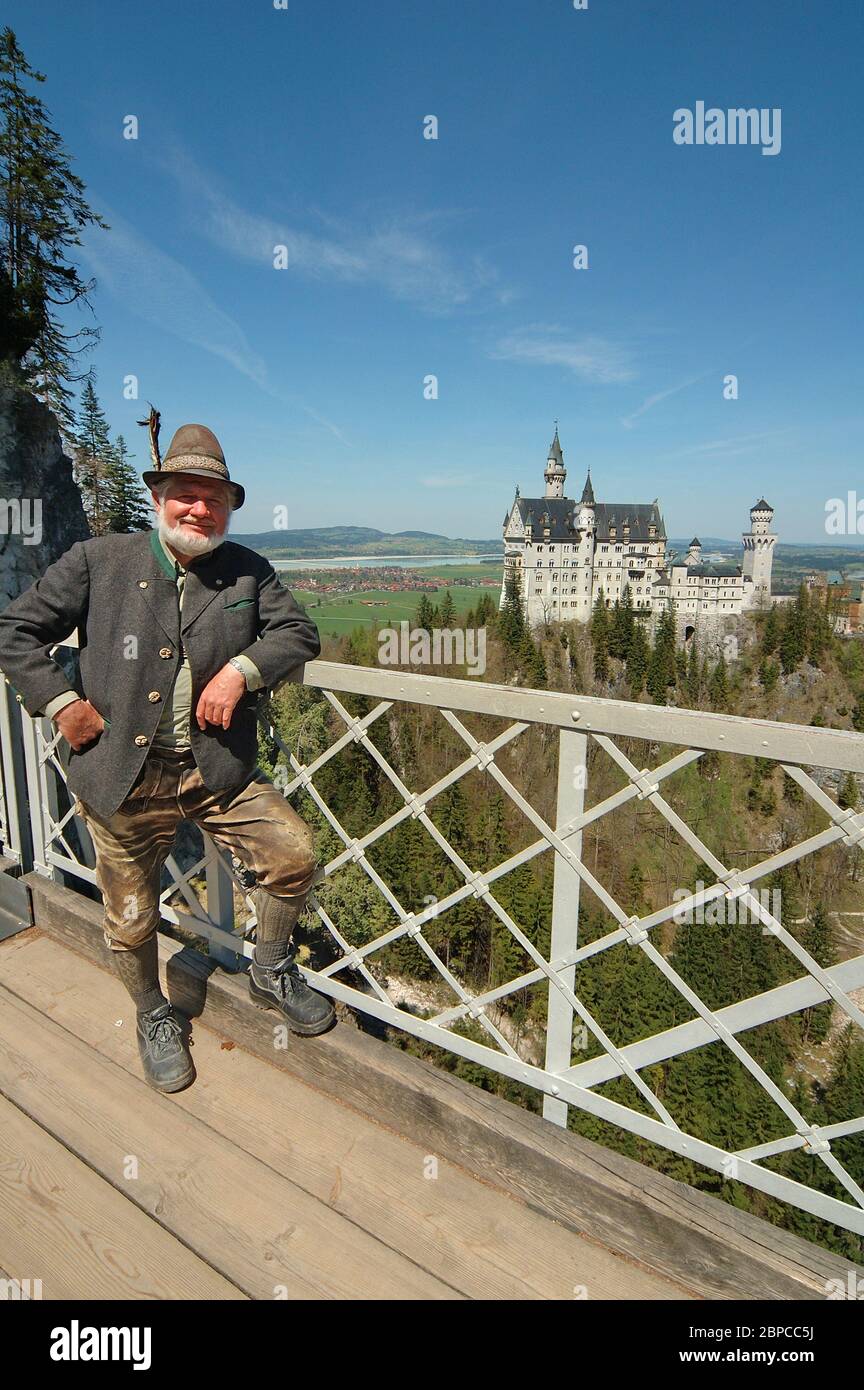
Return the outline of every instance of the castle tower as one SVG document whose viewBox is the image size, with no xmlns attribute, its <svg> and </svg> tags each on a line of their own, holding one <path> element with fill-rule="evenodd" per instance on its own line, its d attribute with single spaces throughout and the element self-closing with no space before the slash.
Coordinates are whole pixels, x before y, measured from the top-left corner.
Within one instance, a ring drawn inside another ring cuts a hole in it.
<svg viewBox="0 0 864 1390">
<path fill-rule="evenodd" d="M 685 559 L 686 566 L 702 564 L 702 546 L 698 537 L 694 537 L 691 541 Z"/>
<path fill-rule="evenodd" d="M 591 616 L 593 604 L 593 579 L 596 527 L 595 499 L 589 469 L 579 504 L 574 506 L 573 523 L 576 557 L 574 561 L 577 578 L 577 608 L 576 617 L 578 621 L 587 622 Z"/>
<path fill-rule="evenodd" d="M 550 450 L 544 476 L 546 484 L 545 497 L 550 498 L 562 498 L 564 494 L 564 483 L 566 479 L 566 472 L 556 424 L 555 435 Z"/>
<path fill-rule="evenodd" d="M 742 571 L 744 578 L 751 580 L 753 588 L 750 606 L 761 606 L 771 601 L 771 577 L 773 550 L 778 537 L 770 531 L 774 510 L 762 497 L 750 510 L 751 530 L 742 536 L 744 549 Z"/>
</svg>

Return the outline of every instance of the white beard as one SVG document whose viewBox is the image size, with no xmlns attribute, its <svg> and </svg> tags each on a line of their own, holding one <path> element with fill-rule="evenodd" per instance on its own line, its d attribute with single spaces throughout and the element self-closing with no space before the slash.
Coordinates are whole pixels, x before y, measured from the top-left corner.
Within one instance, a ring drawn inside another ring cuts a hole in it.
<svg viewBox="0 0 864 1390">
<path fill-rule="evenodd" d="M 229 524 L 227 520 L 224 532 L 212 531 L 206 534 L 187 530 L 183 525 L 169 526 L 160 512 L 159 519 L 159 535 L 163 542 L 182 554 L 200 555 L 215 550 L 226 538 Z"/>
</svg>

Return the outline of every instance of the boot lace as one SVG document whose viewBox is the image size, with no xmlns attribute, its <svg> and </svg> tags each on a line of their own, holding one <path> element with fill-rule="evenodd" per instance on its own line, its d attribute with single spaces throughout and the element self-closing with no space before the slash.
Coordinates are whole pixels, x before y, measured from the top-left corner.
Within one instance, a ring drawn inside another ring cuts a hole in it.
<svg viewBox="0 0 864 1390">
<path fill-rule="evenodd" d="M 147 1021 L 146 1026 L 148 1037 L 153 1044 L 153 1053 L 159 1055 L 176 1050 L 177 1041 L 181 1034 L 181 1025 L 171 1011 L 159 1016 L 150 1016 Z"/>
<path fill-rule="evenodd" d="M 288 956 L 276 966 L 268 967 L 267 972 L 274 980 L 277 990 L 283 999 L 289 991 L 297 994 L 307 988 L 305 980 L 292 956 Z"/>
</svg>

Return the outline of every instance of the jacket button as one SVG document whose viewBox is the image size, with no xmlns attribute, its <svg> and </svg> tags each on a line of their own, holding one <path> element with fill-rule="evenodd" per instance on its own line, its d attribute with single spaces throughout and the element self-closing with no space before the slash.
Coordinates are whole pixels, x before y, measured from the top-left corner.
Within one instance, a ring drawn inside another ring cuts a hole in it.
<svg viewBox="0 0 864 1390">
<path fill-rule="evenodd" d="M 147 736 L 143 734 L 140 734 L 134 737 L 134 743 L 138 746 L 143 746 L 147 744 L 148 740 Z"/>
<path fill-rule="evenodd" d="M 173 654 L 171 647 L 163 647 L 159 649 L 159 656 L 162 658 L 170 658 Z"/>
<path fill-rule="evenodd" d="M 152 691 L 148 693 L 148 700 L 154 703 L 160 700 L 162 695 L 157 691 Z"/>
<path fill-rule="evenodd" d="M 142 581 L 138 581 L 138 587 L 143 589 L 148 587 L 148 581 L 144 580 L 140 580 Z"/>
</svg>

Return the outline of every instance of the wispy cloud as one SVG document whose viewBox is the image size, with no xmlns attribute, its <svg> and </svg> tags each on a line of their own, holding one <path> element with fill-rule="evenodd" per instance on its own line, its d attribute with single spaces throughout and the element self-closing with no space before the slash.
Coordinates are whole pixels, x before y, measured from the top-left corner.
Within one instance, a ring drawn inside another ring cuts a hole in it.
<svg viewBox="0 0 864 1390">
<path fill-rule="evenodd" d="M 505 336 L 490 351 L 489 355 L 494 358 L 521 362 L 529 364 L 565 367 L 584 381 L 606 384 L 626 383 L 637 376 L 628 351 L 601 337 L 591 336 L 575 339 L 564 336 L 564 330 L 556 325 L 534 324 Z"/>
<path fill-rule="evenodd" d="M 189 270 L 141 236 L 114 211 L 106 208 L 105 215 L 111 229 L 108 233 L 90 226 L 82 236 L 82 256 L 87 260 L 101 287 L 106 288 L 133 313 L 163 330 L 222 359 L 263 388 L 266 383 L 266 364 L 252 349 L 241 327 L 221 309 Z"/>
<path fill-rule="evenodd" d="M 680 382 L 675 385 L 648 397 L 643 401 L 642 405 L 629 415 L 622 418 L 621 423 L 627 429 L 632 428 L 635 421 L 662 401 L 703 380 L 712 374 L 713 368 Z"/>
<path fill-rule="evenodd" d="M 346 219 L 326 218 L 332 234 L 321 235 L 281 219 L 243 208 L 218 186 L 216 178 L 200 169 L 190 156 L 176 147 L 160 161 L 161 167 L 175 179 L 179 193 L 188 203 L 190 224 L 230 255 L 272 269 L 275 246 L 286 247 L 286 272 L 308 277 L 378 285 L 397 299 L 409 301 L 432 313 L 447 313 L 484 297 L 500 304 L 508 301 L 512 293 L 498 283 L 498 273 L 482 254 L 456 258 L 442 246 L 436 236 L 437 227 L 459 215 L 453 212 L 431 212 L 385 216 L 374 226 L 364 226 Z"/>
<path fill-rule="evenodd" d="M 693 445 L 666 456 L 671 460 L 694 456 L 732 457 L 751 452 L 762 442 L 768 439 L 774 439 L 790 434 L 790 429 L 766 431 L 747 435 L 713 440 Z"/>
<path fill-rule="evenodd" d="M 349 443 L 341 429 L 316 410 L 271 385 L 265 360 L 253 350 L 241 326 L 219 307 L 199 281 L 185 266 L 138 234 L 122 217 L 104 204 L 98 208 L 110 225 L 110 232 L 90 227 L 83 232 L 81 252 L 101 287 L 113 294 L 129 311 L 162 330 L 225 361 L 275 399 L 303 411 L 345 445 Z"/>
</svg>

